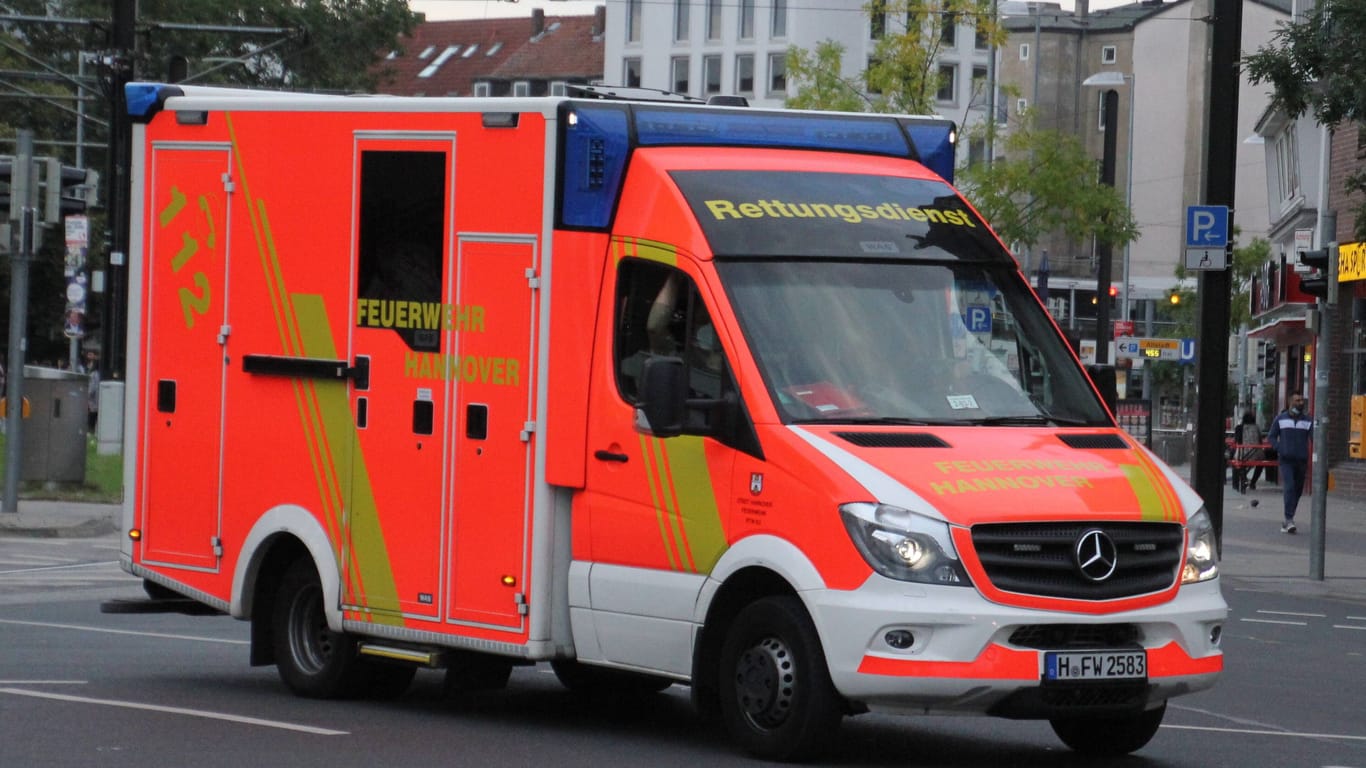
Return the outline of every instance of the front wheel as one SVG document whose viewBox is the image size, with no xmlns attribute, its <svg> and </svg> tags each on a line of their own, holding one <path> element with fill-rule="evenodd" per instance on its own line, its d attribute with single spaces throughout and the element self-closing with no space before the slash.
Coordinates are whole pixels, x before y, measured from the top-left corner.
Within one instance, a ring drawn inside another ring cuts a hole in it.
<svg viewBox="0 0 1366 768">
<path fill-rule="evenodd" d="M 1067 718 L 1054 718 L 1049 721 L 1057 736 L 1071 749 L 1087 755 L 1109 757 L 1125 755 L 1144 747 L 1157 732 L 1165 713 L 1166 703 L 1158 707 L 1135 715 L 1117 717 Z"/>
<path fill-rule="evenodd" d="M 281 582 L 276 596 L 272 621 L 272 641 L 279 674 L 286 685 L 297 695 L 312 698 L 334 698 L 349 695 L 365 685 L 367 670 L 358 657 L 356 641 L 347 635 L 331 631 L 327 625 L 323 593 L 318 575 L 309 560 L 299 560 L 291 565 Z"/>
<path fill-rule="evenodd" d="M 839 697 L 832 684 L 815 626 L 797 597 L 784 596 L 761 599 L 741 610 L 725 637 L 720 656 L 719 701 L 723 723 L 733 739 L 748 752 L 759 758 L 781 761 L 799 761 L 819 756 L 836 735 L 842 716 Z"/>
</svg>

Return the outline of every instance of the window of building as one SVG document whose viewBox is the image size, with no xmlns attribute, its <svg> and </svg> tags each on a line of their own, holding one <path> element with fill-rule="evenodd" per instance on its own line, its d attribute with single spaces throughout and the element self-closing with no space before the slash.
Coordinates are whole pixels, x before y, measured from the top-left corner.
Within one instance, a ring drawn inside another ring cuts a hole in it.
<svg viewBox="0 0 1366 768">
<path fill-rule="evenodd" d="M 745 40 L 753 39 L 754 35 L 755 7 L 755 0 L 740 0 L 739 7 L 739 38 Z"/>
<path fill-rule="evenodd" d="M 1019 61 L 1028 61 L 1030 57 L 1030 43 L 1021 43 L 1019 46 Z"/>
<path fill-rule="evenodd" d="M 941 32 L 941 46 L 946 49 L 950 49 L 956 47 L 958 16 L 956 13 L 951 11 L 945 11 L 943 16 Z M 908 12 L 907 27 L 911 26 L 910 12 Z"/>
<path fill-rule="evenodd" d="M 1017 109 L 1017 114 L 1021 115 L 1027 111 L 1029 106 L 1028 100 L 1023 98 L 1018 98 L 1016 107 Z"/>
<path fill-rule="evenodd" d="M 782 98 L 786 96 L 787 89 L 786 68 L 786 53 L 769 53 L 768 58 L 768 92 L 770 96 Z"/>
<path fill-rule="evenodd" d="M 484 81 L 474 83 L 473 88 L 473 95 L 476 97 L 489 97 L 491 94 L 491 88 L 490 83 Z"/>
<path fill-rule="evenodd" d="M 626 40 L 628 43 L 641 41 L 641 8 L 642 0 L 626 0 L 625 8 L 626 14 L 625 24 L 626 30 Z"/>
<path fill-rule="evenodd" d="M 885 0 L 871 0 L 867 7 L 870 20 L 870 39 L 880 39 L 885 36 L 886 32 L 887 14 L 887 6 Z"/>
<path fill-rule="evenodd" d="M 1114 64 L 1117 60 L 1117 50 L 1116 46 L 1110 45 L 1101 47 L 1101 62 L 1104 64 Z"/>
<path fill-rule="evenodd" d="M 707 40 L 719 40 L 721 37 L 722 21 L 722 13 L 723 5 L 722 0 L 706 0 L 706 14 L 707 36 Z"/>
<path fill-rule="evenodd" d="M 624 60 L 623 83 L 624 87 L 640 87 L 641 83 L 641 60 L 638 58 L 629 58 Z"/>
<path fill-rule="evenodd" d="M 880 94 L 882 91 L 881 85 L 873 80 L 876 70 L 880 64 L 880 60 L 874 57 L 868 57 L 865 72 L 865 90 L 870 94 Z"/>
<path fill-rule="evenodd" d="M 714 55 L 702 57 L 704 86 L 706 95 L 712 95 L 721 93 L 721 57 Z"/>
<path fill-rule="evenodd" d="M 671 58 L 671 90 L 676 93 L 683 94 L 690 94 L 690 81 L 689 77 L 690 63 L 689 57 L 683 56 Z"/>
<path fill-rule="evenodd" d="M 736 56 L 736 93 L 743 94 L 752 94 L 754 90 L 754 56 L 750 54 L 741 54 Z"/>
<path fill-rule="evenodd" d="M 781 39 L 786 37 L 787 12 L 787 0 L 772 0 L 771 21 L 771 37 L 775 39 Z"/>
<path fill-rule="evenodd" d="M 526 97 L 530 95 L 530 83 L 527 81 L 516 81 L 513 85 L 512 95 L 515 97 Z"/>
<path fill-rule="evenodd" d="M 550 83 L 549 92 L 551 96 L 565 96 L 568 92 L 568 84 L 564 81 L 554 81 Z"/>
<path fill-rule="evenodd" d="M 956 84 L 957 65 L 941 64 L 938 68 L 939 87 L 936 93 L 936 100 L 943 102 L 951 102 L 955 101 L 957 82 Z"/>
<path fill-rule="evenodd" d="M 979 17 L 975 22 L 975 27 L 974 46 L 977 51 L 986 50 L 990 48 L 990 43 L 984 19 Z"/>
<path fill-rule="evenodd" d="M 1274 147 L 1275 151 L 1278 181 L 1278 189 L 1282 203 L 1290 201 L 1299 196 L 1298 159 L 1297 137 L 1295 124 L 1291 121 L 1284 131 L 1276 137 Z"/>
<path fill-rule="evenodd" d="M 1098 101 L 1097 130 L 1103 132 L 1106 127 L 1105 91 L 1101 91 Z"/>
<path fill-rule="evenodd" d="M 972 98 L 976 99 L 980 97 L 984 102 L 988 87 L 988 68 L 983 65 L 974 65 L 972 68 L 972 78 L 971 82 Z"/>
<path fill-rule="evenodd" d="M 683 42 L 689 40 L 690 12 L 691 0 L 675 0 L 674 7 L 674 41 Z"/>
</svg>

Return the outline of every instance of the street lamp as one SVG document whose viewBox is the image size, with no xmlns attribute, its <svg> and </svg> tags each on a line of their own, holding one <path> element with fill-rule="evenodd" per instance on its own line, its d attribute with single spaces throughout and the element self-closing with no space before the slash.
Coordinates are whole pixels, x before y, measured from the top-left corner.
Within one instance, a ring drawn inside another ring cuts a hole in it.
<svg viewBox="0 0 1366 768">
<path fill-rule="evenodd" d="M 1081 84 L 1088 87 L 1113 88 L 1128 85 L 1129 89 L 1128 110 L 1128 134 L 1126 139 L 1127 157 L 1126 190 L 1126 202 L 1132 214 L 1133 204 L 1132 193 L 1132 183 L 1134 148 L 1134 111 L 1136 84 L 1136 75 L 1109 70 L 1088 76 Z M 1126 242 L 1122 260 L 1122 273 L 1123 293 L 1121 299 L 1121 310 L 1124 320 L 1129 320 L 1130 284 L 1130 251 L 1131 243 Z"/>
</svg>

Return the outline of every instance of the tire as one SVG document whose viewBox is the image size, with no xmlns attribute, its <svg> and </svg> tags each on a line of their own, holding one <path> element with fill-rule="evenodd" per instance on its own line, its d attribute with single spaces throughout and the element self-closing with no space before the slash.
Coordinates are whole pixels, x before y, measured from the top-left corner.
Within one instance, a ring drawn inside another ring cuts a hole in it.
<svg viewBox="0 0 1366 768">
<path fill-rule="evenodd" d="M 298 560 L 289 567 L 277 591 L 272 618 L 272 642 L 278 671 L 284 683 L 297 695 L 310 698 L 335 698 L 352 695 L 367 686 L 377 665 L 360 663 L 355 639 L 341 633 L 332 632 L 327 626 L 322 589 L 318 575 L 308 560 Z"/>
<path fill-rule="evenodd" d="M 788 762 L 801 761 L 818 757 L 828 748 L 837 734 L 842 716 L 841 701 L 831 682 L 819 637 L 809 616 L 797 597 L 785 596 L 761 599 L 741 610 L 727 633 L 720 655 L 718 694 L 722 721 L 733 740 L 750 754 L 763 759 Z"/>
<path fill-rule="evenodd" d="M 564 687 L 577 693 L 593 695 L 642 695 L 662 692 L 672 685 L 672 679 L 658 676 L 585 664 L 571 659 L 552 660 L 551 666 L 557 678 Z"/>
<path fill-rule="evenodd" d="M 1050 723 L 1056 735 L 1072 750 L 1089 756 L 1106 757 L 1122 756 L 1136 751 L 1146 745 L 1158 731 L 1166 710 L 1165 701 L 1160 707 L 1135 715 L 1116 717 L 1068 718 L 1053 718 Z"/>
</svg>

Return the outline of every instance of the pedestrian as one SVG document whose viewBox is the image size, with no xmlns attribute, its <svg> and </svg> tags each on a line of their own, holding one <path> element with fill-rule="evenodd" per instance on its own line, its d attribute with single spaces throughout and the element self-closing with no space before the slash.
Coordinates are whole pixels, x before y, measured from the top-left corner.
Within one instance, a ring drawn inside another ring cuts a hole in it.
<svg viewBox="0 0 1366 768">
<path fill-rule="evenodd" d="M 1237 449 L 1237 458 L 1241 461 L 1262 461 L 1265 457 L 1262 447 L 1262 435 L 1253 413 L 1249 411 L 1244 413 L 1236 435 Z M 1252 466 L 1250 476 L 1248 467 L 1244 466 L 1238 469 L 1237 485 L 1239 491 L 1255 490 L 1257 481 L 1264 468 L 1260 466 Z"/>
<path fill-rule="evenodd" d="M 1284 519 L 1281 529 L 1283 533 L 1296 534 L 1294 519 L 1297 506 L 1305 485 L 1306 470 L 1312 433 L 1312 419 L 1306 409 L 1304 395 L 1297 391 L 1291 394 L 1288 408 L 1277 415 L 1268 432 L 1267 439 L 1277 454 L 1284 504 Z"/>
<path fill-rule="evenodd" d="M 98 355 L 92 350 L 87 350 L 85 359 L 84 368 L 88 375 L 88 426 L 89 434 L 94 436 L 98 418 L 100 377 L 98 366 Z"/>
</svg>

